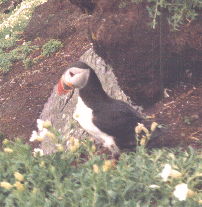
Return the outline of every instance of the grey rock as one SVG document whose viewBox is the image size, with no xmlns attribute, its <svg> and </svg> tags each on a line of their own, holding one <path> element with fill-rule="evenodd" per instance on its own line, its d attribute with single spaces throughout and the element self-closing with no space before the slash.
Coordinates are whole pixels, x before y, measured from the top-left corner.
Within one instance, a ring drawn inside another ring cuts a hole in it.
<svg viewBox="0 0 202 207">
<path fill-rule="evenodd" d="M 52 124 L 55 129 L 60 133 L 62 138 L 68 141 L 68 138 L 72 136 L 76 138 L 82 138 L 82 136 L 87 135 L 85 132 L 73 118 L 73 114 L 75 106 L 77 102 L 78 90 L 73 91 L 71 94 L 64 95 L 59 97 L 56 92 L 56 86 L 55 86 L 50 97 L 47 102 L 44 106 L 43 110 L 40 116 L 40 119 L 44 120 L 49 120 Z M 131 102 L 129 96 L 128 98 L 120 88 L 116 78 L 113 72 L 113 68 L 106 64 L 103 59 L 96 54 L 92 48 L 83 54 L 80 58 L 80 60 L 87 64 L 94 69 L 102 84 L 104 89 L 111 97 L 122 100 L 128 103 L 132 106 Z M 41 148 L 44 152 L 44 154 L 49 154 L 55 151 L 55 143 L 50 140 L 52 139 L 46 138 L 41 144 Z M 138 106 L 133 106 L 139 113 L 143 115 L 142 112 L 142 108 Z"/>
</svg>

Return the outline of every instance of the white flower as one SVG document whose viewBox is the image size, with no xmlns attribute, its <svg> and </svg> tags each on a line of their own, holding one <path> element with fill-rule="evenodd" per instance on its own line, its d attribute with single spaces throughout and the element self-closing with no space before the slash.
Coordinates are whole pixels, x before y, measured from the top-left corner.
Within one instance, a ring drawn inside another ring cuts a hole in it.
<svg viewBox="0 0 202 207">
<path fill-rule="evenodd" d="M 45 138 L 46 134 L 47 136 L 48 130 L 46 128 L 42 128 L 42 129 L 39 133 L 39 137 Z"/>
<path fill-rule="evenodd" d="M 149 186 L 149 188 L 154 189 L 159 189 L 160 187 L 160 186 L 153 184 Z"/>
<path fill-rule="evenodd" d="M 44 121 L 40 119 L 37 119 L 37 126 L 40 131 L 44 130 L 43 129 L 43 127 Z"/>
<path fill-rule="evenodd" d="M 173 193 L 174 196 L 181 201 L 187 200 L 185 199 L 187 198 L 189 189 L 188 190 L 187 184 L 183 183 L 179 184 L 175 186 L 175 191 Z"/>
<path fill-rule="evenodd" d="M 41 156 L 45 155 L 44 154 L 43 150 L 39 148 L 35 148 L 33 152 L 33 156 L 36 157 L 37 155 Z"/>
<path fill-rule="evenodd" d="M 8 33 L 5 37 L 6 40 L 10 38 L 10 35 Z"/>
<path fill-rule="evenodd" d="M 172 168 L 170 164 L 165 164 L 164 168 L 160 174 L 160 175 L 165 183 L 168 179 L 168 177 L 177 178 L 181 177 L 182 175 L 183 174 L 178 171 L 173 169 Z"/>
<path fill-rule="evenodd" d="M 44 121 L 40 119 L 37 119 L 37 126 L 39 131 L 41 131 L 45 128 L 48 128 L 52 126 L 51 122 L 48 120 Z"/>
<path fill-rule="evenodd" d="M 42 131 L 40 131 L 38 135 L 37 131 L 33 131 L 29 141 L 31 142 L 38 141 L 40 142 L 43 141 L 48 132 L 48 130 L 44 128 L 43 127 Z"/>
<path fill-rule="evenodd" d="M 164 168 L 160 174 L 160 175 L 162 178 L 165 183 L 167 181 L 169 176 L 170 176 L 172 169 L 171 165 L 169 164 L 165 164 Z"/>
<path fill-rule="evenodd" d="M 37 131 L 33 130 L 35 131 L 32 131 L 32 134 L 29 140 L 30 142 L 34 142 L 36 139 L 37 141 L 38 135 Z"/>
</svg>

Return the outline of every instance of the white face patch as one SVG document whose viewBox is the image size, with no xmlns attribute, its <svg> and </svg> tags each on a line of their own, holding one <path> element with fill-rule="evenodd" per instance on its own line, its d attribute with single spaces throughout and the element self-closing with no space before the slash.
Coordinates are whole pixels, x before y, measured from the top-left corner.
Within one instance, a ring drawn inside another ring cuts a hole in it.
<svg viewBox="0 0 202 207">
<path fill-rule="evenodd" d="M 71 68 L 69 68 L 62 77 L 62 78 L 64 82 L 64 83 L 68 83 L 72 84 L 74 88 L 82 88 L 86 86 L 84 85 L 86 85 L 90 74 L 90 70 L 88 69 L 84 69 L 73 67 Z"/>
<path fill-rule="evenodd" d="M 92 119 L 93 121 L 93 111 L 89 107 L 88 108 L 79 96 L 75 111 L 73 115 L 73 118 L 78 121 L 82 128 L 88 132 L 91 135 L 96 138 L 100 139 L 104 142 L 104 146 L 110 149 L 111 149 L 117 148 L 113 137 L 103 132 L 93 124 Z"/>
</svg>

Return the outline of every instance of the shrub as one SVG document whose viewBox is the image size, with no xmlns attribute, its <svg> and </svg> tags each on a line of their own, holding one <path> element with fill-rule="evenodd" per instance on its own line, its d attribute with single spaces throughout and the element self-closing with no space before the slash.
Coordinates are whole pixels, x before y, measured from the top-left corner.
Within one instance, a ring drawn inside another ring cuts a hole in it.
<svg viewBox="0 0 202 207">
<path fill-rule="evenodd" d="M 29 58 L 25 58 L 23 61 L 23 64 L 26 69 L 31 68 L 33 66 L 34 62 L 33 60 Z"/>
<path fill-rule="evenodd" d="M 149 4 L 150 5 L 146 7 L 152 20 L 151 24 L 152 28 L 155 28 L 158 21 L 158 17 L 160 17 L 161 13 L 161 11 L 166 9 L 168 12 L 168 23 L 170 24 L 171 28 L 175 30 L 179 30 L 180 26 L 184 24 L 188 23 L 195 19 L 199 12 L 198 10 L 202 9 L 202 4 L 201 0 L 191 0 L 187 1 L 179 0 L 146 0 Z M 122 8 L 126 6 L 127 6 L 127 4 L 128 0 L 124 0 L 120 3 L 119 7 Z M 133 3 L 135 3 L 146 2 L 142 0 L 129 0 Z"/>
<path fill-rule="evenodd" d="M 161 10 L 165 8 L 168 10 L 169 14 L 168 19 L 168 23 L 170 24 L 171 28 L 175 30 L 179 30 L 180 26 L 184 24 L 188 23 L 195 19 L 195 18 L 198 14 L 196 10 L 198 8 L 202 8 L 202 4 L 201 0 L 193 0 L 185 1 L 177 0 L 173 1 L 165 0 L 147 0 L 152 3 L 152 7 L 148 7 L 148 11 L 151 18 L 153 19 L 151 24 L 154 29 L 157 23 L 157 17 L 161 15 Z"/>
<path fill-rule="evenodd" d="M 53 39 L 50 40 L 42 46 L 42 55 L 45 56 L 49 56 L 53 53 L 57 52 L 63 45 L 61 42 L 61 41 Z"/>
<path fill-rule="evenodd" d="M 29 61 L 28 56 L 32 51 L 38 49 L 38 48 L 39 47 L 30 45 L 30 42 L 27 42 L 20 46 L 19 46 L 16 48 L 7 53 L 2 51 L 1 49 L 0 54 L 0 70 L 4 72 L 5 73 L 9 71 L 10 70 L 13 63 L 13 62 L 21 60 L 24 63 L 25 67 L 29 66 L 30 68 L 31 64 L 31 61 Z"/>
<path fill-rule="evenodd" d="M 106 160 L 105 155 L 96 155 L 95 148 L 91 142 L 85 140 L 78 142 L 71 138 L 72 147 L 77 143 L 77 148 L 71 148 L 65 153 L 61 147 L 55 154 L 49 155 L 45 155 L 40 151 L 35 150 L 34 156 L 30 146 L 22 143 L 19 139 L 14 142 L 3 140 L 3 150 L 0 154 L 0 206 L 8 207 L 12 206 L 21 207 L 27 206 L 60 207 L 68 206 L 69 207 L 87 207 L 91 206 L 100 207 L 129 207 L 133 206 L 140 207 L 152 207 L 156 206 L 167 207 L 199 207 L 202 200 L 202 177 L 201 173 L 202 169 L 201 154 L 190 148 L 186 151 L 165 149 L 149 151 L 142 147 L 137 147 L 136 152 L 123 153 L 117 163 L 112 160 Z"/>
</svg>

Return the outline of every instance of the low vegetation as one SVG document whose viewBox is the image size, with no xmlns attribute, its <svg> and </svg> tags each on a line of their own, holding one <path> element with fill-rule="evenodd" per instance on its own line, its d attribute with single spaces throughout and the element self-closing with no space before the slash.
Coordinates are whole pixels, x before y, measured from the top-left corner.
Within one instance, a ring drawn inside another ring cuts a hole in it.
<svg viewBox="0 0 202 207">
<path fill-rule="evenodd" d="M 38 124 L 39 132 L 34 131 L 29 141 L 42 141 L 45 136 L 55 141 L 57 151 L 51 155 L 45 155 L 41 149 L 37 148 L 32 151 L 30 146 L 22 143 L 20 139 L 13 141 L 3 139 L 3 148 L 0 154 L 0 206 L 8 207 L 12 206 L 21 207 L 25 206 L 64 207 L 87 207 L 91 206 L 102 207 L 129 207 L 133 206 L 138 207 L 152 207 L 156 206 L 167 207 L 197 207 L 201 206 L 202 200 L 202 154 L 190 148 L 186 151 L 179 149 L 163 149 L 147 150 L 143 145 L 137 147 L 135 152 L 126 153 L 122 153 L 119 160 L 109 160 L 105 154 L 99 155 L 94 144 L 88 140 L 84 140 L 80 141 L 72 137 L 69 140 L 68 150 L 65 150 L 61 142 L 61 137 L 51 126 L 50 122 L 44 122 L 38 119 Z"/>
<path fill-rule="evenodd" d="M 49 40 L 46 44 L 43 45 L 42 50 L 42 55 L 45 56 L 49 56 L 53 53 L 57 52 L 63 45 L 61 42 L 61 41 L 53 39 Z"/>
<path fill-rule="evenodd" d="M 19 140 L 12 142 L 4 139 L 3 150 L 0 154 L 0 206 L 8 207 L 13 206 L 19 207 L 28 206 L 32 207 L 35 206 L 55 206 L 62 207 L 67 206 L 71 207 L 76 206 L 87 207 L 91 206 L 102 207 L 108 206 L 113 207 L 129 207 L 133 206 L 140 207 L 152 207 L 156 206 L 167 207 L 197 207 L 201 206 L 202 200 L 202 173 L 201 154 L 196 152 L 191 148 L 187 151 L 165 149 L 149 151 L 142 147 L 138 147 L 134 153 L 122 154 L 119 161 L 107 160 L 105 156 L 100 156 L 96 155 L 95 148 L 91 143 L 85 141 L 77 143 L 77 148 L 73 147 L 68 152 L 64 152 L 62 147 L 58 147 L 58 152 L 52 155 L 43 155 L 43 152 L 39 149 L 32 152 L 30 147 Z"/>
<path fill-rule="evenodd" d="M 27 54 L 28 56 L 27 51 L 31 52 L 34 48 L 35 47 L 30 46 L 30 43 L 24 42 L 22 46 L 21 43 L 19 47 L 18 42 L 22 42 L 21 35 L 28 23 L 31 17 L 32 13 L 37 6 L 47 1 L 48 0 L 24 0 L 12 11 L 8 14 L 5 14 L 0 17 L 2 21 L 0 25 L 0 72 L 6 73 L 7 72 L 11 69 L 12 64 L 16 61 L 22 60 L 26 67 L 27 65 L 27 60 L 26 62 Z M 26 54 L 24 55 L 20 52 L 25 49 L 26 50 Z M 1 1 L 0 4 L 1 4 L 5 1 Z"/>
<path fill-rule="evenodd" d="M 188 24 L 192 21 L 198 16 L 200 8 L 201 10 L 202 8 L 202 4 L 201 0 L 191 0 L 187 1 L 177 0 L 147 0 L 146 2 L 150 3 L 147 7 L 148 13 L 152 20 L 150 24 L 151 25 L 153 29 L 155 29 L 157 24 L 158 23 L 161 16 L 162 11 L 168 10 L 168 15 L 167 19 L 171 29 L 175 30 L 179 30 L 182 25 Z M 124 0 L 122 0 L 120 5 L 120 9 L 126 6 L 128 1 Z M 136 3 L 144 2 L 146 1 L 140 0 L 131 0 L 131 2 Z"/>
</svg>

